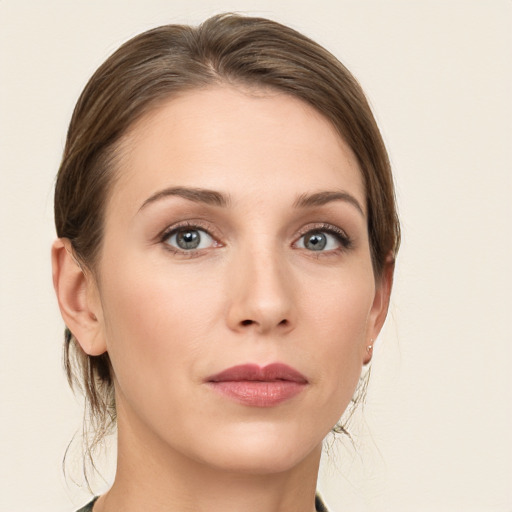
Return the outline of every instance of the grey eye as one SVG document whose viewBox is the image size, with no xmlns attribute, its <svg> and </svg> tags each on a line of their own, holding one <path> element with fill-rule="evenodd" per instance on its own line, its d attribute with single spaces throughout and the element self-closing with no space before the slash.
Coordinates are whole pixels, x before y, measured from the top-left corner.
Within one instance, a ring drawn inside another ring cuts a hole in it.
<svg viewBox="0 0 512 512">
<path fill-rule="evenodd" d="M 348 240 L 338 233 L 328 229 L 312 230 L 306 233 L 298 240 L 297 245 L 300 248 L 306 249 L 310 251 L 328 251 L 347 246 L 349 242 Z"/>
<path fill-rule="evenodd" d="M 214 240 L 206 231 L 196 228 L 190 228 L 178 228 L 170 234 L 166 241 L 168 244 L 181 250 L 188 250 L 203 249 L 211 246 Z"/>
<path fill-rule="evenodd" d="M 176 242 L 179 247 L 183 249 L 196 249 L 199 245 L 201 241 L 201 236 L 197 230 L 189 230 L 187 231 L 179 231 L 176 236 Z"/>
<path fill-rule="evenodd" d="M 326 247 L 327 243 L 327 238 L 324 233 L 316 232 L 312 232 L 304 235 L 304 245 L 307 249 L 315 251 L 321 251 Z"/>
</svg>

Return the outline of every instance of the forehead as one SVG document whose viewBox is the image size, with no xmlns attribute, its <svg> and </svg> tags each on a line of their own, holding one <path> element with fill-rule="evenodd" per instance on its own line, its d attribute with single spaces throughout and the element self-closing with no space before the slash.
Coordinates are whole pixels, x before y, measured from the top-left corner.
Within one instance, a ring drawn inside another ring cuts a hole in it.
<svg viewBox="0 0 512 512">
<path fill-rule="evenodd" d="M 310 105 L 290 95 L 270 90 L 239 89 L 229 86 L 216 86 L 182 93 L 164 102 L 133 125 L 121 142 L 117 166 L 117 178 L 111 193 L 111 202 L 121 201 L 139 205 L 150 195 L 165 187 L 176 186 L 200 187 L 224 191 L 236 200 L 243 200 L 249 197 L 270 198 L 278 195 L 284 202 L 287 196 L 294 197 L 302 193 L 326 189 L 342 189 L 351 193 L 365 206 L 365 196 L 363 180 L 355 155 L 330 122 Z"/>
</svg>

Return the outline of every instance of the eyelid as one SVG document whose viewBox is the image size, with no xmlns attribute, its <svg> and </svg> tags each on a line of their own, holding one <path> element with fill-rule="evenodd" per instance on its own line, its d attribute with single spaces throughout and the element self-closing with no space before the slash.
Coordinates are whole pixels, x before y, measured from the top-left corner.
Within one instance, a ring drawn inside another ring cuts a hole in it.
<svg viewBox="0 0 512 512">
<path fill-rule="evenodd" d="M 311 232 L 323 232 L 328 233 L 336 237 L 341 246 L 338 250 L 347 250 L 353 248 L 353 240 L 344 230 L 335 225 L 328 223 L 317 223 L 312 225 L 308 225 L 304 227 L 299 231 L 300 235 L 294 243 L 295 245 L 302 237 Z M 317 255 L 324 253 L 334 253 L 336 249 L 323 251 L 317 251 Z M 315 251 L 307 251 L 310 252 L 315 253 Z"/>
<path fill-rule="evenodd" d="M 164 245 L 165 249 L 175 254 L 192 257 L 209 249 L 208 248 L 184 250 L 178 248 L 167 243 L 168 238 L 174 233 L 179 230 L 185 228 L 204 231 L 216 243 L 211 247 L 221 247 L 225 244 L 219 241 L 220 236 L 215 233 L 217 230 L 208 221 L 202 220 L 192 220 L 188 220 L 179 222 L 166 227 L 157 237 L 157 241 Z M 324 232 L 336 237 L 340 247 L 323 251 L 314 251 L 303 248 L 308 252 L 315 254 L 315 256 L 327 255 L 342 252 L 353 248 L 353 240 L 343 229 L 335 225 L 324 222 L 319 222 L 306 225 L 299 230 L 299 235 L 292 245 L 295 246 L 302 237 L 311 232 Z"/>
<path fill-rule="evenodd" d="M 205 232 L 215 243 L 214 247 L 221 247 L 222 245 L 217 236 L 211 232 L 215 231 L 208 222 L 197 220 L 198 221 L 188 220 L 173 224 L 165 228 L 158 236 L 158 240 L 165 248 L 167 250 L 175 254 L 187 256 L 191 257 L 208 249 L 205 248 L 197 249 L 183 250 L 169 244 L 167 241 L 174 233 L 181 229 L 187 228 L 191 230 L 196 230 Z"/>
</svg>

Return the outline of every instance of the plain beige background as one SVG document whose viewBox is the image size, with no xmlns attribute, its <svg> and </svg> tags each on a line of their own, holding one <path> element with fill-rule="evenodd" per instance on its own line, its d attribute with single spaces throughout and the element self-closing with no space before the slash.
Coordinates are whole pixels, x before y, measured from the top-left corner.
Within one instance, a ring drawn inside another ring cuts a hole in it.
<svg viewBox="0 0 512 512">
<path fill-rule="evenodd" d="M 346 440 L 333 447 L 318 484 L 333 512 L 378 512 L 508 512 L 512 511 L 512 355 L 511 343 L 512 291 L 512 198 L 512 2 L 508 0 L 319 0 L 315 1 L 185 0 L 44 0 L 0 0 L 0 332 L 0 511 L 70 512 L 87 500 L 87 493 L 62 476 L 61 463 L 66 446 L 81 424 L 81 404 L 68 389 L 61 366 L 62 325 L 51 286 L 49 251 L 54 235 L 52 215 L 52 187 L 73 105 L 93 70 L 122 42 L 144 29 L 170 22 L 197 23 L 213 13 L 231 10 L 267 16 L 297 28 L 326 46 L 352 70 L 367 92 L 388 145 L 395 173 L 404 239 L 399 258 L 391 317 L 377 344 L 366 408 L 353 425 L 355 449 Z"/>
</svg>

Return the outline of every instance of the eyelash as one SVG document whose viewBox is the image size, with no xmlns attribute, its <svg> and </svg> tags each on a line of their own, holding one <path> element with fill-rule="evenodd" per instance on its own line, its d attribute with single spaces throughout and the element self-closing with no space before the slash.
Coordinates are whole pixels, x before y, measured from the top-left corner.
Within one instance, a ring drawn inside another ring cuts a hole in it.
<svg viewBox="0 0 512 512">
<path fill-rule="evenodd" d="M 193 257 L 198 254 L 204 249 L 193 250 L 181 250 L 170 245 L 167 241 L 171 236 L 184 229 L 205 231 L 214 241 L 220 245 L 217 246 L 222 246 L 210 232 L 213 231 L 209 225 L 203 225 L 198 222 L 193 223 L 191 222 L 185 222 L 169 227 L 159 236 L 160 241 L 163 245 L 165 249 L 174 254 L 181 255 L 187 257 Z"/>
<path fill-rule="evenodd" d="M 294 245 L 301 239 L 309 233 L 325 233 L 333 236 L 340 243 L 341 247 L 326 251 L 317 251 L 305 250 L 317 258 L 325 256 L 330 256 L 353 248 L 353 241 L 343 230 L 332 224 L 322 223 L 308 228 L 301 231 L 299 237 Z M 179 231 L 185 229 L 204 231 L 216 242 L 218 247 L 222 247 L 222 244 L 218 242 L 215 236 L 211 234 L 212 229 L 207 225 L 203 225 L 199 223 L 184 222 L 167 228 L 159 237 L 160 243 L 162 243 L 165 249 L 172 253 L 188 257 L 193 257 L 199 254 L 203 249 L 180 250 L 170 245 L 167 241 L 170 237 Z"/>
<path fill-rule="evenodd" d="M 299 240 L 306 235 L 310 233 L 326 233 L 332 235 L 340 243 L 341 247 L 327 251 L 318 251 L 315 255 L 315 251 L 308 251 L 317 257 L 330 255 L 348 250 L 353 247 L 353 241 L 346 233 L 346 232 L 334 225 L 323 223 L 308 228 L 302 231 Z"/>
</svg>

